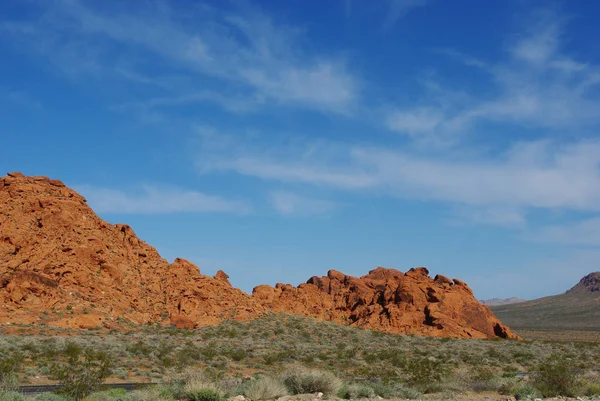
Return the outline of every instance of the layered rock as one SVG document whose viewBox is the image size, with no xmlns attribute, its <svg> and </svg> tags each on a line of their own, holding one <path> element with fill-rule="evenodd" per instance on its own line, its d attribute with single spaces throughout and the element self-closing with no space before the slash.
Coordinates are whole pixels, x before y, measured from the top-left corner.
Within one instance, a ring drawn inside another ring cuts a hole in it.
<svg viewBox="0 0 600 401">
<path fill-rule="evenodd" d="M 170 265 L 155 249 L 138 238 L 129 226 L 122 224 L 110 224 L 99 218 L 87 204 L 85 199 L 59 181 L 41 177 L 27 177 L 13 172 L 0 180 L 0 323 L 44 324 L 62 327 L 114 327 L 121 318 L 136 324 L 155 323 L 189 328 L 216 324 L 225 319 L 247 320 L 269 312 L 284 312 L 396 333 L 475 338 L 495 337 L 508 338 L 515 337 L 486 307 L 479 304 L 466 284 L 459 280 L 438 276 L 432 279 L 425 268 L 412 269 L 404 274 L 396 270 L 379 268 L 360 278 L 353 277 L 331 270 L 326 277 L 314 277 L 297 287 L 283 284 L 256 287 L 251 296 L 231 286 L 226 273 L 220 271 L 213 277 L 202 275 L 196 265 L 179 258 Z"/>
</svg>

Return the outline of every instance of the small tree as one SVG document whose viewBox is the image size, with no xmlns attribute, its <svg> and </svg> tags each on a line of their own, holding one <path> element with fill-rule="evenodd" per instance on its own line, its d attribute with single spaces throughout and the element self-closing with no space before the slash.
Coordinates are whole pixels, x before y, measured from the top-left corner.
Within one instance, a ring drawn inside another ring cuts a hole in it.
<svg viewBox="0 0 600 401">
<path fill-rule="evenodd" d="M 545 397 L 564 396 L 573 396 L 579 380 L 579 375 L 574 364 L 563 356 L 557 354 L 553 354 L 544 361 L 537 367 L 537 371 L 533 375 L 533 386 L 539 390 Z"/>
<path fill-rule="evenodd" d="M 78 401 L 95 391 L 101 386 L 105 378 L 110 374 L 111 360 L 107 353 L 100 351 L 97 352 L 87 348 L 85 351 L 73 352 L 68 352 L 65 362 L 58 362 L 53 364 L 50 369 L 51 374 L 56 377 L 61 385 L 59 392 L 73 398 Z"/>
</svg>

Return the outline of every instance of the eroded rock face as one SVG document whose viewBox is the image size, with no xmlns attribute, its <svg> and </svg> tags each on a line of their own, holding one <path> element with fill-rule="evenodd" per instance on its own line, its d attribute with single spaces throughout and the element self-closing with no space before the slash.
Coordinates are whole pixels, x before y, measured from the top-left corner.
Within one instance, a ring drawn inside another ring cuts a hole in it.
<svg viewBox="0 0 600 401">
<path fill-rule="evenodd" d="M 248 319 L 261 314 L 263 309 L 246 294 L 230 286 L 223 273 L 216 278 L 201 275 L 199 269 L 188 261 L 177 259 L 170 265 L 154 248 L 137 238 L 133 230 L 125 224 L 112 225 L 99 218 L 87 204 L 85 199 L 59 181 L 41 177 L 25 177 L 19 173 L 11 173 L 6 177 L 0 178 L 0 297 L 2 304 L 0 311 L 0 322 L 37 323 L 69 327 L 94 327 L 121 317 L 136 323 L 158 322 L 185 327 L 216 324 L 225 318 Z"/>
<path fill-rule="evenodd" d="M 313 277 L 305 284 L 295 287 L 288 285 L 278 284 L 274 287 L 262 286 L 255 288 L 253 295 L 260 303 L 277 312 L 289 312 L 361 327 L 378 329 L 386 332 L 448 337 L 483 338 L 518 338 L 510 330 L 499 321 L 487 307 L 482 305 L 474 298 L 471 290 L 464 282 L 438 275 L 433 279 L 428 276 L 428 270 L 422 267 L 412 269 L 405 273 L 396 270 L 379 267 L 363 277 L 357 278 L 332 270 L 324 277 Z"/>
<path fill-rule="evenodd" d="M 378 268 L 358 279 L 333 270 L 324 277 L 314 277 L 297 287 L 285 284 L 256 286 L 251 296 L 231 286 L 226 273 L 220 271 L 213 277 L 203 276 L 195 265 L 183 259 L 177 259 L 170 265 L 155 249 L 138 238 L 129 226 L 122 224 L 112 225 L 99 218 L 87 204 L 85 199 L 59 181 L 41 177 L 26 177 L 19 173 L 11 173 L 0 181 L 0 323 L 24 323 L 76 328 L 104 326 L 109 328 L 121 317 L 139 325 L 150 322 L 186 328 L 217 324 L 225 319 L 247 320 L 269 312 L 285 312 L 390 332 L 439 336 L 483 338 L 488 337 L 510 338 L 515 337 L 486 307 L 479 304 L 466 283 L 439 275 L 431 279 L 426 268 L 416 268 L 404 273 L 392 269 Z"/>
</svg>

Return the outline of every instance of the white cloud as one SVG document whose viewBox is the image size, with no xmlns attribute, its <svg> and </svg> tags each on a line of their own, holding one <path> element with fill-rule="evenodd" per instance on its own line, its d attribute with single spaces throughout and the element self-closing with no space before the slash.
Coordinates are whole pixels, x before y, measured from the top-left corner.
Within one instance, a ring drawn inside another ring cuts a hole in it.
<svg viewBox="0 0 600 401">
<path fill-rule="evenodd" d="M 387 126 L 392 130 L 407 134 L 411 136 L 417 136 L 423 134 L 429 134 L 435 131 L 438 126 L 443 122 L 444 118 L 443 114 L 437 110 L 429 108 L 415 108 L 417 109 L 405 110 L 400 110 L 392 112 L 392 114 L 388 116 Z"/>
<path fill-rule="evenodd" d="M 287 216 L 308 216 L 330 212 L 337 206 L 335 202 L 324 200 L 305 197 L 286 191 L 274 191 L 270 193 L 269 199 L 271 204 L 280 215 Z"/>
<path fill-rule="evenodd" d="M 543 226 L 538 229 L 528 233 L 523 236 L 527 239 L 538 242 L 544 242 L 571 245 L 577 245 L 600 246 L 600 217 L 595 217 L 586 220 L 568 224 L 559 225 Z"/>
<path fill-rule="evenodd" d="M 412 10 L 416 8 L 425 6 L 428 4 L 428 0 L 390 0 L 388 12 L 385 20 L 383 26 L 384 31 L 388 31 L 392 29 L 399 19 L 400 19 Z"/>
<path fill-rule="evenodd" d="M 479 123 L 515 124 L 552 130 L 596 126 L 600 123 L 600 116 L 596 111 L 600 106 L 600 70 L 599 66 L 578 61 L 563 52 L 561 48 L 564 24 L 551 12 L 545 11 L 537 14 L 527 31 L 508 47 L 507 58 L 494 64 L 485 62 L 452 49 L 437 49 L 436 53 L 443 54 L 459 60 L 466 65 L 484 71 L 490 79 L 484 90 L 464 92 L 436 85 L 436 91 L 432 92 L 429 85 L 417 107 L 393 107 L 388 114 L 388 129 L 432 142 L 432 137 L 443 143 L 457 143 L 447 139 L 440 141 L 439 137 L 460 137 L 469 131 L 477 132 Z"/>
<path fill-rule="evenodd" d="M 458 223 L 462 224 L 466 222 L 479 225 L 489 225 L 498 226 L 506 228 L 521 229 L 526 226 L 526 217 L 523 211 L 518 208 L 513 208 L 493 205 L 495 206 L 485 207 L 465 206 L 455 207 L 453 211 L 455 215 L 451 222 L 455 222 L 458 218 Z"/>
<path fill-rule="evenodd" d="M 402 198 L 439 201 L 478 207 L 471 217 L 475 220 L 517 225 L 522 223 L 522 215 L 528 208 L 600 211 L 600 142 L 582 141 L 570 144 L 548 141 L 534 141 L 517 143 L 505 152 L 491 159 L 489 154 L 471 154 L 459 151 L 446 152 L 444 156 L 421 154 L 400 149 L 376 147 L 360 147 L 331 142 L 296 142 L 286 145 L 278 144 L 271 148 L 238 137 L 237 142 L 226 141 L 227 136 L 215 134 L 223 143 L 218 147 L 204 143 L 196 165 L 202 174 L 220 171 L 231 171 L 239 174 L 282 183 L 301 183 L 344 190 L 382 193 Z"/>
<path fill-rule="evenodd" d="M 127 191 L 84 185 L 76 187 L 81 194 L 87 198 L 88 202 L 93 209 L 100 213 L 147 214 L 188 213 L 225 212 L 242 214 L 250 211 L 249 205 L 242 201 L 226 199 L 218 196 L 208 195 L 200 192 L 186 190 L 174 187 L 163 187 L 143 185 L 136 191 Z"/>
<path fill-rule="evenodd" d="M 259 10 L 240 2 L 236 13 L 229 14 L 206 6 L 188 8 L 185 13 L 163 2 L 161 6 L 140 9 L 134 13 L 121 11 L 114 7 L 111 13 L 94 9 L 91 2 L 72 0 L 55 1 L 37 21 L 3 21 L 0 29 L 16 38 L 26 38 L 29 44 L 66 70 L 88 71 L 95 74 L 108 73 L 128 79 L 138 84 L 155 85 L 161 76 L 155 76 L 152 80 L 144 79 L 144 70 L 149 70 L 146 65 L 158 65 L 169 68 L 168 74 L 178 73 L 187 75 L 189 82 L 169 88 L 174 93 L 170 97 L 185 98 L 189 101 L 213 101 L 224 106 L 223 98 L 233 93 L 259 105 L 269 102 L 335 112 L 347 112 L 358 97 L 358 88 L 355 80 L 342 59 L 326 56 L 313 56 L 303 49 L 301 32 L 293 28 L 276 24 Z M 207 78 L 219 80 L 224 85 L 219 94 L 207 88 Z M 127 63 L 127 74 L 123 73 L 122 63 Z M 250 109 L 245 106 L 242 111 Z"/>
</svg>

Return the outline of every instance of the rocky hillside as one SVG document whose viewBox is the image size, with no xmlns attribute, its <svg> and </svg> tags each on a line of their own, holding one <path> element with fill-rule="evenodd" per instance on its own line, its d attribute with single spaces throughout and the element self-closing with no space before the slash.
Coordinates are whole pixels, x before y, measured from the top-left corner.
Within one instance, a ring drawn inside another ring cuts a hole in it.
<svg viewBox="0 0 600 401">
<path fill-rule="evenodd" d="M 202 275 L 196 266 L 180 258 L 170 264 L 152 247 L 139 239 L 129 226 L 122 224 L 112 225 L 99 218 L 87 204 L 85 199 L 59 181 L 41 177 L 26 177 L 19 173 L 12 173 L 0 179 L 0 317 L 2 323 L 42 324 L 61 327 L 115 327 L 124 320 L 139 324 L 154 322 L 164 325 L 172 324 L 181 327 L 196 327 L 216 324 L 225 319 L 247 320 L 271 312 L 283 312 L 307 316 L 390 332 L 440 336 L 481 338 L 492 337 L 510 338 L 516 336 L 474 298 L 468 286 L 460 280 L 437 276 L 431 279 L 426 268 L 411 269 L 407 274 L 391 269 L 377 268 L 359 279 L 331 270 L 326 277 L 314 277 L 297 287 L 283 284 L 256 287 L 251 296 L 231 286 L 225 273 L 220 271 L 213 277 Z"/>
<path fill-rule="evenodd" d="M 484 305 L 493 306 L 506 305 L 518 303 L 522 302 L 526 302 L 527 300 L 515 297 L 510 297 L 512 298 L 495 298 L 484 300 L 480 300 L 480 302 Z"/>
<path fill-rule="evenodd" d="M 516 304 L 491 307 L 493 311 L 506 323 L 515 329 L 532 330 L 593 330 L 600 331 L 600 272 L 593 272 L 580 279 L 579 283 L 563 294 L 545 297 L 534 300 Z"/>
</svg>

